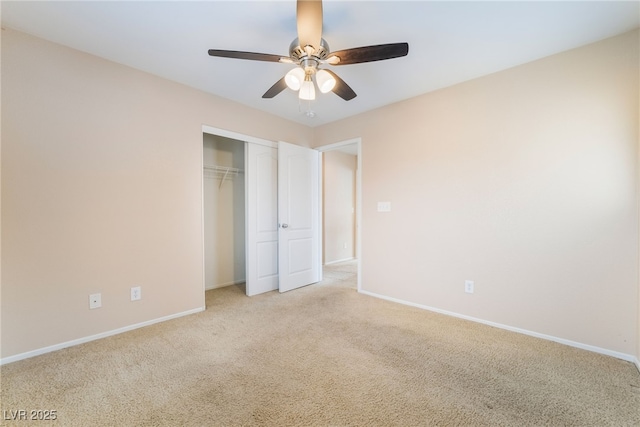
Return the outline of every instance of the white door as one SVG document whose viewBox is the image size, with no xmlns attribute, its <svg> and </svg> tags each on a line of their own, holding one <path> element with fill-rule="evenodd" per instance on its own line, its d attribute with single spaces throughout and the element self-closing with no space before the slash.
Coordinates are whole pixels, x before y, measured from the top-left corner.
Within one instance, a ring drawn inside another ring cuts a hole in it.
<svg viewBox="0 0 640 427">
<path fill-rule="evenodd" d="M 279 291 L 283 292 L 321 281 L 319 227 L 319 151 L 287 143 L 281 142 L 278 145 L 278 205 L 279 227 L 279 253 L 278 257 L 279 269 Z"/>
<path fill-rule="evenodd" d="M 245 147 L 246 241 L 246 294 L 250 296 L 278 289 L 278 223 L 277 212 L 278 188 L 277 184 L 278 176 L 278 148 L 246 142 Z"/>
</svg>

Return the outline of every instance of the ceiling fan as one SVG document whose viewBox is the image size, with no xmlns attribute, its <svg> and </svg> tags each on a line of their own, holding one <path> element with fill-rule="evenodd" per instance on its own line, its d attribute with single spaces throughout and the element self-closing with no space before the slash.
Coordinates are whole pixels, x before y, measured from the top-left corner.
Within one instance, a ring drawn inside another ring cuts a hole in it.
<svg viewBox="0 0 640 427">
<path fill-rule="evenodd" d="M 354 48 L 331 52 L 328 44 L 322 37 L 323 17 L 322 0 L 297 0 L 297 29 L 298 37 L 293 40 L 289 48 L 289 56 L 239 51 L 213 49 L 207 50 L 210 56 L 283 63 L 298 65 L 265 92 L 262 98 L 273 98 L 288 87 L 295 91 L 299 91 L 299 98 L 303 100 L 315 100 L 315 84 L 322 93 L 333 92 L 344 100 L 349 101 L 357 96 L 353 89 L 332 71 L 323 68 L 326 64 L 334 66 L 355 64 L 389 59 L 406 56 L 409 48 L 408 43 L 392 43 Z"/>
</svg>

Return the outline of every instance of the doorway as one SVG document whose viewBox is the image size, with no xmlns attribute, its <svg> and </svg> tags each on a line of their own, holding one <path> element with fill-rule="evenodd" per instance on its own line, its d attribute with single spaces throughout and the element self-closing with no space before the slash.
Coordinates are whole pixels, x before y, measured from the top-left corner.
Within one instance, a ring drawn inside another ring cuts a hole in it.
<svg viewBox="0 0 640 427">
<path fill-rule="evenodd" d="M 245 147 L 244 142 L 221 136 L 203 133 L 203 201 L 204 269 L 205 290 L 245 283 L 245 195 L 244 170 L 244 153 Z"/>
<path fill-rule="evenodd" d="M 356 274 L 357 290 L 361 289 L 360 261 L 361 257 L 360 230 L 361 206 L 361 142 L 359 138 L 316 148 L 323 154 L 322 179 L 322 215 L 323 219 L 322 230 L 323 252 L 322 257 L 324 274 L 346 274 L 355 270 Z"/>
<path fill-rule="evenodd" d="M 221 129 L 203 125 L 202 192 L 203 270 L 204 291 L 232 285 L 239 285 L 247 296 L 278 289 L 277 243 L 278 239 L 277 214 L 277 188 L 273 188 L 277 181 L 277 143 Z M 266 155 L 258 160 L 255 154 L 260 152 L 260 147 L 267 150 Z"/>
</svg>

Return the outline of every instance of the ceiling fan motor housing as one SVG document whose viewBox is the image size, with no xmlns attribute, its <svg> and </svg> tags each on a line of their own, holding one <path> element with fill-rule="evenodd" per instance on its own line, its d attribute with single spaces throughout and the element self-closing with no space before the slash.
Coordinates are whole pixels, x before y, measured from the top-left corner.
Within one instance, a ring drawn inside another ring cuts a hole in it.
<svg viewBox="0 0 640 427">
<path fill-rule="evenodd" d="M 291 43 L 289 49 L 289 56 L 297 62 L 300 63 L 305 59 L 314 59 L 318 63 L 322 60 L 326 59 L 330 51 L 328 43 L 323 39 L 321 39 L 320 46 L 312 50 L 312 54 L 308 54 L 304 47 L 301 47 L 298 38 L 295 38 Z"/>
</svg>

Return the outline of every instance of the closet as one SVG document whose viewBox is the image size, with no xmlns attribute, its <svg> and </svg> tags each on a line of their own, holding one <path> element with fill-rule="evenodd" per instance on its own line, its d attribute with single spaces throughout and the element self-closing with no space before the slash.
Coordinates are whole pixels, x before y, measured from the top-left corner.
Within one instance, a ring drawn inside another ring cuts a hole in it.
<svg viewBox="0 0 640 427">
<path fill-rule="evenodd" d="M 249 296 L 276 290 L 284 292 L 321 281 L 320 222 L 319 218 L 320 190 L 319 151 L 289 143 L 269 141 L 203 125 L 203 203 L 204 285 L 206 290 L 242 283 L 246 284 L 245 292 Z"/>
<path fill-rule="evenodd" d="M 212 134 L 203 133 L 203 219 L 205 271 L 205 289 L 212 289 L 245 282 L 245 199 L 244 166 L 244 142 Z"/>
</svg>

